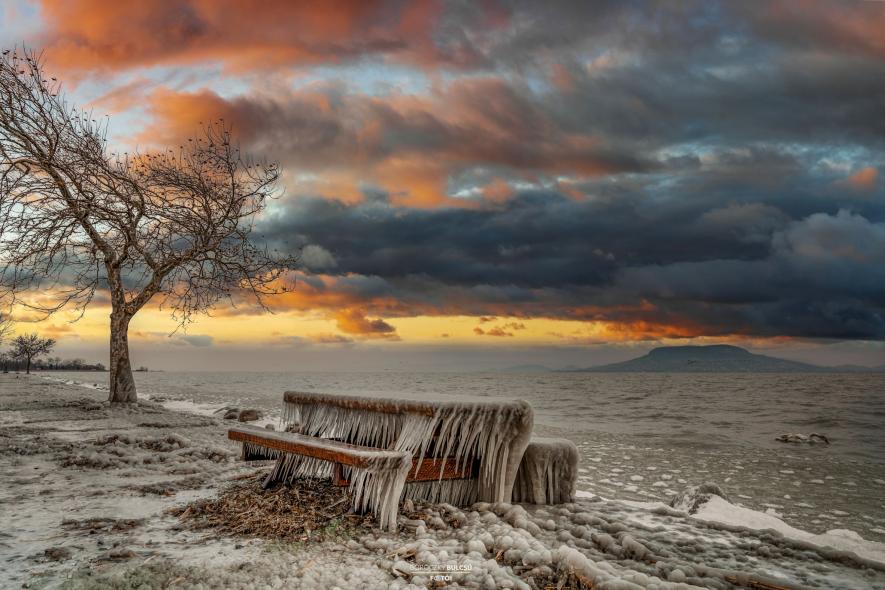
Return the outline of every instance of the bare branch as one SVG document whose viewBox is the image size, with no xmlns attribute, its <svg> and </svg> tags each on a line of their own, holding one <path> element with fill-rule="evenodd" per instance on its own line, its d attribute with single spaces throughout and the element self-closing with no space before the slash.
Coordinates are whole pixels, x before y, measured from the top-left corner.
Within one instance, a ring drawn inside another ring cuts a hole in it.
<svg viewBox="0 0 885 590">
<path fill-rule="evenodd" d="M 68 305 L 83 311 L 99 290 L 109 291 L 117 329 L 127 329 L 129 319 L 155 297 L 181 324 L 240 292 L 249 293 L 264 308 L 266 296 L 286 291 L 282 275 L 297 264 L 295 257 L 270 251 L 250 240 L 255 222 L 278 192 L 276 187 L 280 172 L 276 164 L 254 162 L 241 155 L 229 129 L 220 123 L 210 125 L 175 151 L 115 154 L 108 151 L 105 126 L 89 114 L 67 104 L 56 81 L 45 77 L 38 55 L 25 50 L 10 50 L 0 56 L 0 296 L 50 314 Z M 51 302 L 32 303 L 22 297 L 39 289 L 55 296 Z"/>
</svg>

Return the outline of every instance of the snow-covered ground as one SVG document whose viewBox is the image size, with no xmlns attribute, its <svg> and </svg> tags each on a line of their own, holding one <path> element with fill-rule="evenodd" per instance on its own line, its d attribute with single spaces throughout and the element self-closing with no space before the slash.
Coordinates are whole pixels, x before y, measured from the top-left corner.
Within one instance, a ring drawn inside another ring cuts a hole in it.
<svg viewBox="0 0 885 590">
<path fill-rule="evenodd" d="M 210 407 L 195 407 L 183 402 L 143 403 L 132 409 L 112 408 L 103 403 L 105 392 L 30 376 L 0 375 L 0 552 L 4 588 L 287 588 L 426 587 L 436 582 L 453 587 L 537 588 L 567 573 L 598 588 L 748 588 L 751 581 L 791 587 L 834 588 L 885 588 L 885 544 L 870 542 L 845 529 L 814 535 L 786 525 L 776 514 L 751 510 L 714 495 L 697 495 L 678 510 L 659 502 L 616 501 L 585 492 L 575 503 L 556 506 L 478 505 L 463 509 L 442 505 L 424 507 L 425 522 L 390 533 L 379 530 L 345 542 L 302 545 L 227 538 L 187 531 L 165 509 L 215 492 L 227 481 L 256 469 L 237 461 L 237 447 L 225 439 L 225 426 Z"/>
</svg>

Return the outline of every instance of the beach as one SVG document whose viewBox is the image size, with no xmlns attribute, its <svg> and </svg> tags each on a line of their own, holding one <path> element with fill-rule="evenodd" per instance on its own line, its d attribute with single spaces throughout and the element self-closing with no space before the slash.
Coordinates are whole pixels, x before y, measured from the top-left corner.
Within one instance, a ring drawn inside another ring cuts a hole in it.
<svg viewBox="0 0 885 590">
<path fill-rule="evenodd" d="M 444 505 L 422 507 L 426 521 L 388 533 L 372 528 L 349 537 L 314 542 L 279 542 L 271 539 L 231 537 L 209 529 L 194 531 L 170 511 L 201 498 L 210 498 L 268 465 L 239 462 L 239 447 L 226 439 L 226 422 L 210 413 L 167 408 L 156 401 L 143 401 L 134 406 L 110 407 L 102 389 L 51 380 L 52 375 L 0 375 L 0 470 L 4 483 L 0 500 L 0 560 L 3 564 L 3 588 L 334 588 L 440 587 L 533 588 L 554 579 L 592 580 L 597 588 L 738 588 L 753 580 L 792 587 L 885 588 L 885 546 L 845 529 L 813 534 L 788 525 L 776 516 L 737 505 L 715 495 L 704 500 L 694 515 L 660 501 L 615 500 L 584 491 L 575 503 L 557 506 L 479 505 L 461 509 Z"/>
</svg>

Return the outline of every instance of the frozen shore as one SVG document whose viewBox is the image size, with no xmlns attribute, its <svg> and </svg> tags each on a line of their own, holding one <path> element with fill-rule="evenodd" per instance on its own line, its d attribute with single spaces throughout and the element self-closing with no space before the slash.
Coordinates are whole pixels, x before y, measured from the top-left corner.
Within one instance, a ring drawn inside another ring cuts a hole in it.
<svg viewBox="0 0 885 590">
<path fill-rule="evenodd" d="M 144 401 L 134 408 L 113 408 L 104 403 L 104 391 L 50 381 L 39 376 L 0 375 L 0 559 L 4 588 L 152 588 L 427 587 L 436 575 L 451 579 L 440 585 L 492 588 L 531 588 L 560 575 L 593 583 L 595 588 L 740 588 L 752 580 L 789 587 L 885 588 L 885 545 L 864 540 L 847 530 L 814 535 L 790 527 L 773 516 L 736 506 L 714 495 L 692 516 L 661 504 L 608 501 L 592 495 L 569 505 L 547 507 L 480 505 L 461 510 L 446 505 L 425 507 L 426 522 L 390 534 L 377 531 L 344 541 L 304 544 L 230 538 L 187 530 L 166 510 L 198 498 L 212 495 L 232 480 L 256 469 L 237 460 L 238 447 L 226 440 L 224 422 L 204 410 L 203 415 Z"/>
</svg>

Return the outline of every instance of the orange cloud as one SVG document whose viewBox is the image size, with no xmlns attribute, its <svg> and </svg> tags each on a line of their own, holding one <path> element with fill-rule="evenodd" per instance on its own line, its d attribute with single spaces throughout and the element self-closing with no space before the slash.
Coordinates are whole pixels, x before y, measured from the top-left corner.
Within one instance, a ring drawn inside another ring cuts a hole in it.
<svg viewBox="0 0 885 590">
<path fill-rule="evenodd" d="M 309 2 L 294 0 L 183 0 L 179 2 L 123 2 L 107 0 L 42 0 L 45 44 L 51 62 L 74 71 L 119 70 L 127 68 L 212 61 L 223 63 L 227 70 L 248 72 L 285 66 L 343 62 L 367 55 L 376 55 L 395 61 L 424 66 L 445 64 L 451 68 L 479 65 L 483 60 L 470 43 L 448 43 L 441 47 L 434 41 L 434 25 L 442 20 L 447 5 L 440 0 L 411 0 L 407 2 L 392 2 L 384 0 L 331 0 L 324 2 Z M 466 17 L 479 32 L 507 25 L 510 13 L 490 2 L 477 4 Z"/>
<path fill-rule="evenodd" d="M 450 196 L 450 180 L 464 171 L 498 169 L 534 184 L 544 177 L 566 174 L 577 180 L 644 168 L 644 163 L 611 154 L 599 139 L 562 128 L 533 98 L 501 79 L 489 77 L 461 80 L 435 88 L 432 94 L 420 96 L 391 95 L 383 98 L 352 93 L 339 86 L 314 87 L 297 91 L 281 91 L 273 95 L 257 92 L 230 99 L 209 90 L 182 93 L 162 87 L 144 99 L 150 118 L 149 124 L 135 139 L 142 144 L 179 146 L 206 122 L 223 119 L 249 151 L 282 160 L 289 175 L 288 184 L 299 192 L 316 191 L 329 196 L 353 196 L 366 184 L 386 189 L 393 203 L 420 206 L 454 205 L 469 206 L 477 204 Z M 486 203 L 507 200 L 514 193 L 505 175 L 478 182 Z"/>
<path fill-rule="evenodd" d="M 334 317 L 340 330 L 348 334 L 354 334 L 366 338 L 375 338 L 394 339 L 397 337 L 395 328 L 380 318 L 374 319 L 367 318 L 364 313 L 357 309 L 344 309 L 334 314 Z"/>
<path fill-rule="evenodd" d="M 279 0 L 190 0 L 173 5 L 163 2 L 119 2 L 107 0 L 43 0 L 42 13 L 46 24 L 50 59 L 57 64 L 74 69 L 117 69 L 166 63 L 180 64 L 209 60 L 223 60 L 231 68 L 239 70 L 271 67 L 284 64 L 307 64 L 345 59 L 367 52 L 396 53 L 419 41 L 428 28 L 431 14 L 411 9 L 408 14 L 387 10 L 386 3 L 379 0 L 342 0 L 320 3 Z"/>
<path fill-rule="evenodd" d="M 874 189 L 876 185 L 878 174 L 878 170 L 873 167 L 866 167 L 850 175 L 844 182 L 849 186 L 857 190 L 864 191 L 870 191 Z"/>
<path fill-rule="evenodd" d="M 764 5 L 767 9 L 756 24 L 761 29 L 777 37 L 782 35 L 792 41 L 813 40 L 814 45 L 834 50 L 878 56 L 885 56 L 885 37 L 882 33 L 885 28 L 885 5 L 881 2 L 834 2 L 826 0 L 778 0 Z"/>
</svg>

